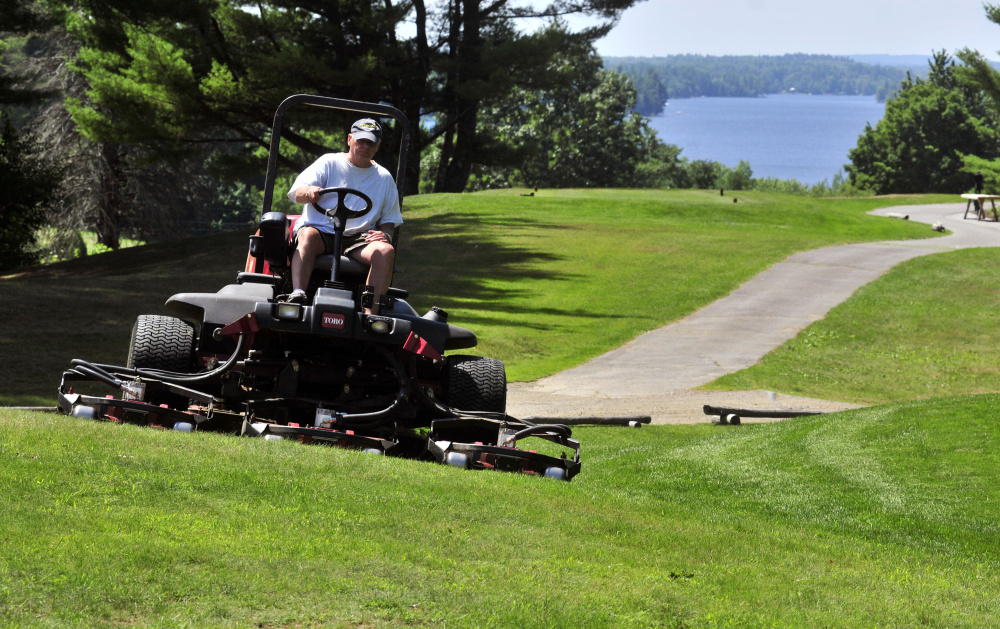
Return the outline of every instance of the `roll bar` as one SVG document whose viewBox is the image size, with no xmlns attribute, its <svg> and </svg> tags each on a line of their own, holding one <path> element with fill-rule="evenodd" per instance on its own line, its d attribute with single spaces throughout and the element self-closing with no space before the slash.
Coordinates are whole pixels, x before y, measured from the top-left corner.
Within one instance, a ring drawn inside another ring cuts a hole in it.
<svg viewBox="0 0 1000 629">
<path fill-rule="evenodd" d="M 306 105 L 392 118 L 400 125 L 400 145 L 397 169 L 395 177 L 397 192 L 401 205 L 406 173 L 405 167 L 409 143 L 409 126 L 407 118 L 401 111 L 392 106 L 313 95 L 300 94 L 287 97 L 277 108 L 272 129 L 264 193 L 262 216 L 271 211 L 284 112 L 293 105 Z"/>
</svg>

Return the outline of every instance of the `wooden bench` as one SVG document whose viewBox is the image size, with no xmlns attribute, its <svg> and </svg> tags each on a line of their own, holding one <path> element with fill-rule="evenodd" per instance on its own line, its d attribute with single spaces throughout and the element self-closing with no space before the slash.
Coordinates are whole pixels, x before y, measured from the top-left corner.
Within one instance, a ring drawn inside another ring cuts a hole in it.
<svg viewBox="0 0 1000 629">
<path fill-rule="evenodd" d="M 977 214 L 977 220 L 982 220 L 986 219 L 986 212 L 984 204 L 985 201 L 990 201 L 994 220 L 1000 220 L 995 203 L 996 199 L 1000 199 L 1000 195 L 992 195 L 968 193 L 960 196 L 967 201 L 967 206 L 963 219 L 967 218 L 967 216 L 974 203 L 978 209 Z"/>
</svg>

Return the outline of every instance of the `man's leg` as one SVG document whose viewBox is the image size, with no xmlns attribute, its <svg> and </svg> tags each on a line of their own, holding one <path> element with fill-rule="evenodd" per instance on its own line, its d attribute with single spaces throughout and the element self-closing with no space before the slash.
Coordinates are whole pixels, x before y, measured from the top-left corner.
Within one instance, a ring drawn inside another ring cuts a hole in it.
<svg viewBox="0 0 1000 629">
<path fill-rule="evenodd" d="M 316 257 L 324 253 L 326 246 L 323 238 L 319 231 L 311 227 L 304 227 L 298 232 L 296 248 L 292 255 L 291 262 L 291 269 L 293 290 L 306 290 L 314 267 Z"/>
<path fill-rule="evenodd" d="M 378 308 L 379 298 L 387 292 L 392 276 L 395 251 L 391 244 L 379 241 L 369 243 L 363 247 L 349 252 L 349 257 L 370 266 L 367 283 L 374 287 L 374 302 L 371 309 L 366 309 L 367 314 L 378 314 Z"/>
</svg>

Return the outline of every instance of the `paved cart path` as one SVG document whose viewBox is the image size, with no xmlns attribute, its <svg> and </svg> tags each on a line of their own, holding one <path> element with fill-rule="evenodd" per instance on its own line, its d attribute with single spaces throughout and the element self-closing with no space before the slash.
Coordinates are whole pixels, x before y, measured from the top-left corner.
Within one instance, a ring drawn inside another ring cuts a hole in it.
<svg viewBox="0 0 1000 629">
<path fill-rule="evenodd" d="M 1000 246 L 1000 223 L 963 218 L 965 203 L 882 208 L 872 214 L 908 214 L 910 220 L 928 224 L 941 223 L 952 233 L 941 238 L 842 245 L 794 254 L 740 286 L 729 295 L 679 321 L 643 335 L 617 349 L 577 367 L 531 383 L 510 383 L 507 410 L 514 417 L 576 417 L 598 415 L 652 415 L 654 423 L 681 423 L 707 421 L 702 409 L 703 404 L 824 410 L 840 410 L 854 405 L 789 397 L 761 391 L 725 393 L 691 391 L 696 387 L 756 363 L 763 355 L 787 341 L 812 322 L 823 318 L 830 309 L 849 298 L 855 291 L 901 262 L 920 256 L 965 248 Z"/>
</svg>

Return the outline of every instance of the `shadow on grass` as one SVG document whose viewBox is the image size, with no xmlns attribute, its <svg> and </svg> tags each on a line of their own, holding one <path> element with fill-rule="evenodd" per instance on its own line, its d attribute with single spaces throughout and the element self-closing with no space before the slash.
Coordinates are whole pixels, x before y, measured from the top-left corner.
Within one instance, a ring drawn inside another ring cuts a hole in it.
<svg viewBox="0 0 1000 629">
<path fill-rule="evenodd" d="M 582 240 L 593 227 L 557 224 L 515 216 L 482 216 L 447 213 L 435 216 L 408 220 L 401 234 L 399 264 L 405 272 L 396 276 L 394 283 L 411 291 L 411 301 L 418 310 L 432 305 L 469 310 L 500 310 L 519 320 L 517 325 L 539 330 L 549 330 L 556 326 L 540 322 L 533 317 L 600 320 L 626 318 L 630 316 L 580 308 L 578 304 L 566 309 L 530 305 L 548 283 L 582 282 L 586 276 L 565 271 L 567 255 L 552 247 L 545 233 L 575 231 Z M 495 317 L 465 312 L 462 324 L 511 326 L 511 317 Z M 510 240 L 537 242 L 537 247 L 511 245 Z M 513 238 L 491 236 L 498 230 L 508 232 Z"/>
<path fill-rule="evenodd" d="M 140 314 L 170 314 L 163 305 L 168 297 L 179 292 L 213 292 L 234 281 L 245 262 L 249 234 L 247 230 L 131 248 L 64 262 L 30 268 L 0 280 L 0 369 L 0 404 L 53 404 L 60 376 L 73 358 L 116 364 L 125 363 L 133 324 Z"/>
<path fill-rule="evenodd" d="M 118 250 L 77 259 L 32 267 L 0 279 L 5 280 L 49 280 L 77 281 L 88 278 L 124 276 L 190 278 L 225 276 L 227 283 L 233 281 L 237 272 L 243 269 L 252 228 L 202 237 L 194 237 Z"/>
<path fill-rule="evenodd" d="M 546 230 L 564 230 L 577 228 L 524 218 L 491 216 L 485 220 L 481 216 L 447 213 L 407 221 L 401 233 L 397 262 L 405 271 L 395 277 L 394 283 L 410 291 L 413 300 L 422 306 L 431 301 L 443 307 L 489 306 L 504 303 L 504 310 L 520 310 L 509 305 L 511 300 L 529 298 L 537 293 L 538 282 L 565 282 L 578 281 L 580 277 L 554 268 L 567 257 L 544 247 L 528 247 L 509 244 L 509 238 L 491 237 L 491 231 L 521 232 L 522 239 L 543 239 Z M 562 315 L 566 313 L 550 309 L 549 314 Z"/>
<path fill-rule="evenodd" d="M 475 327 L 487 325 L 501 327 L 512 325 L 512 318 L 517 318 L 516 326 L 520 328 L 527 328 L 540 331 L 550 331 L 560 328 L 575 327 L 573 320 L 582 319 L 586 320 L 633 319 L 649 319 L 649 317 L 641 317 L 580 310 L 564 310 L 549 308 L 522 308 L 505 305 L 502 311 L 516 316 L 515 317 L 496 317 L 467 312 L 463 314 L 462 321 L 459 325 Z M 539 319 L 534 317 L 545 317 L 547 321 L 552 321 L 555 323 L 546 323 Z"/>
</svg>

